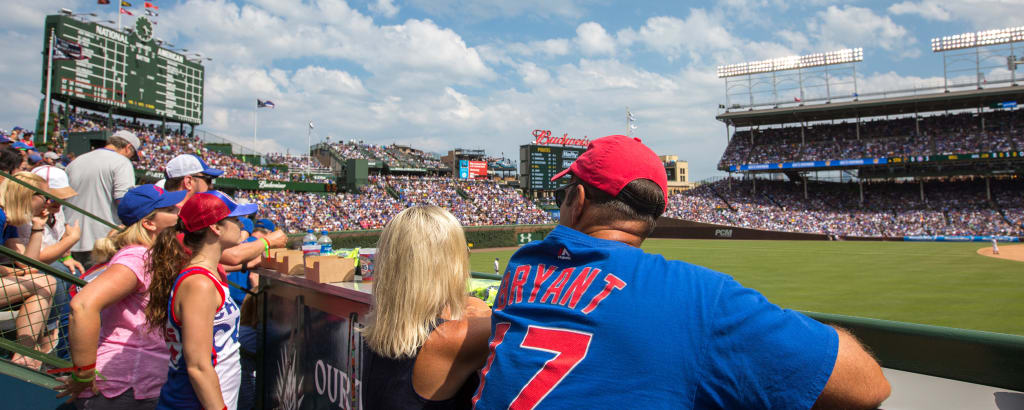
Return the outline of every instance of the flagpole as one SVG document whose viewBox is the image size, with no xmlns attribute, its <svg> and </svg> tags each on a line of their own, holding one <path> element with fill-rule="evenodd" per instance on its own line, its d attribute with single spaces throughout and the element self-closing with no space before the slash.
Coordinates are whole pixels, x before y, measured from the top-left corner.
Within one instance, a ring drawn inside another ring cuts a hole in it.
<svg viewBox="0 0 1024 410">
<path fill-rule="evenodd" d="M 48 131 L 51 95 L 52 79 L 52 66 L 54 42 L 54 28 L 51 28 L 49 42 L 49 47 L 47 67 L 46 92 L 44 111 L 43 136 L 43 143 L 48 142 Z"/>
<path fill-rule="evenodd" d="M 310 136 L 312 128 L 312 120 L 310 120 L 309 124 L 309 128 L 307 128 L 307 175 L 308 173 L 311 165 L 310 160 L 311 149 L 310 142 Z"/>
<path fill-rule="evenodd" d="M 122 26 L 121 23 L 122 10 L 122 6 L 120 2 L 120 0 L 116 0 L 114 1 L 118 1 L 118 8 L 119 6 L 117 25 L 117 30 L 120 31 Z"/>
<path fill-rule="evenodd" d="M 257 126 L 257 116 L 258 108 L 259 104 L 257 103 L 258 104 L 254 107 L 253 134 L 253 144 L 252 148 L 254 152 L 255 155 L 256 152 L 256 148 Z"/>
<path fill-rule="evenodd" d="M 626 105 L 626 135 L 631 137 L 630 132 L 630 123 L 629 114 L 630 114 L 628 105 L 627 107 Z"/>
</svg>

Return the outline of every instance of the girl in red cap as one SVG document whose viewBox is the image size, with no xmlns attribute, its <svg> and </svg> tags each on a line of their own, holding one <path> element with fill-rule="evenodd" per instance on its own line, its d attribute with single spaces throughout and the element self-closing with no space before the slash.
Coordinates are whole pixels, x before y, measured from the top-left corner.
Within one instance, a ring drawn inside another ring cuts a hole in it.
<svg viewBox="0 0 1024 410">
<path fill-rule="evenodd" d="M 149 266 L 154 275 L 150 290 L 150 300 L 145 313 L 150 326 L 162 327 L 170 355 L 167 381 L 161 390 L 157 409 L 234 409 L 237 404 L 241 375 L 238 335 L 240 309 L 230 297 L 224 269 L 219 263 L 222 250 L 238 244 L 242 227 L 238 217 L 254 213 L 258 207 L 254 204 L 239 205 L 218 190 L 192 195 L 179 211 L 179 222 L 174 230 L 166 230 L 157 239 L 151 251 Z M 180 242 L 176 236 L 179 232 L 184 234 Z"/>
</svg>

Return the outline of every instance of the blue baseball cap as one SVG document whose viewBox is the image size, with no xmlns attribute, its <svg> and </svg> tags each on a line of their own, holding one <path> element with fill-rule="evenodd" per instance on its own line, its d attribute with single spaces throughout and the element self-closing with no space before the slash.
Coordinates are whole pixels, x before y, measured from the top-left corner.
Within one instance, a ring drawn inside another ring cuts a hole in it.
<svg viewBox="0 0 1024 410">
<path fill-rule="evenodd" d="M 19 126 L 15 126 L 12 130 L 12 132 L 17 131 L 22 131 L 23 129 L 23 128 Z"/>
<path fill-rule="evenodd" d="M 134 224 L 141 220 L 156 209 L 172 206 L 184 200 L 189 191 L 181 191 L 167 192 L 163 189 L 151 184 L 136 187 L 128 191 L 121 199 L 117 207 L 118 215 L 124 225 L 129 226 Z"/>
<path fill-rule="evenodd" d="M 265 229 L 269 231 L 274 231 L 276 227 L 275 223 L 269 219 L 263 218 L 261 219 L 256 219 L 254 227 L 257 228 L 261 228 Z"/>
<path fill-rule="evenodd" d="M 258 204 L 238 204 L 229 196 L 219 191 L 214 190 L 195 194 L 185 202 L 179 213 L 179 217 L 185 229 L 189 232 L 194 232 L 223 220 L 224 218 L 250 215 L 258 211 Z"/>
<path fill-rule="evenodd" d="M 19 141 L 13 143 L 12 147 L 16 149 L 27 150 L 31 149 L 31 147 L 23 142 Z"/>
<path fill-rule="evenodd" d="M 202 173 L 215 178 L 222 175 L 224 171 L 210 167 L 198 155 L 192 154 L 181 154 L 170 160 L 165 167 L 165 173 L 168 178 L 177 178 Z"/>
<path fill-rule="evenodd" d="M 12 143 L 13 141 L 5 134 L 0 133 L 0 143 Z"/>
<path fill-rule="evenodd" d="M 243 225 L 243 230 L 247 232 L 251 235 L 253 232 L 254 228 L 254 224 L 253 220 L 247 217 L 240 217 L 239 219 Z"/>
<path fill-rule="evenodd" d="M 43 159 L 44 158 L 37 153 L 33 153 L 28 156 L 28 160 L 29 164 L 35 164 L 42 161 Z"/>
</svg>

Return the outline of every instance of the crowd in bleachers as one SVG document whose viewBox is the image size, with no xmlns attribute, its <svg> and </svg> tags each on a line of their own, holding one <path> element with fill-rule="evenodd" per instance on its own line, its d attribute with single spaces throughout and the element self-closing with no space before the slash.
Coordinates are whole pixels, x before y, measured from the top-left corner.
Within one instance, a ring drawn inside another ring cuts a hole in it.
<svg viewBox="0 0 1024 410">
<path fill-rule="evenodd" d="M 991 180 L 992 200 L 986 198 L 984 179 L 924 182 L 924 200 L 920 199 L 922 186 L 915 182 L 865 183 L 864 188 L 864 203 L 860 202 L 859 187 L 852 183 L 809 183 L 805 200 L 803 184 L 793 182 L 760 180 L 755 185 L 751 180 L 725 179 L 711 183 L 703 184 L 692 190 L 672 196 L 666 216 L 700 222 L 766 230 L 866 237 L 920 235 L 1022 235 L 1024 203 L 1019 193 L 1024 191 L 1024 182 L 1017 180 Z"/>
<path fill-rule="evenodd" d="M 719 163 L 719 169 L 726 169 L 731 165 L 888 157 L 900 157 L 1024 150 L 1024 117 L 1021 110 L 982 113 L 962 113 L 921 117 L 916 125 L 914 118 L 884 119 L 860 122 L 859 131 L 857 124 L 848 122 L 807 125 L 803 130 L 798 126 L 736 131 Z"/>
<path fill-rule="evenodd" d="M 197 153 L 210 165 L 225 171 L 224 177 L 240 179 L 282 181 L 310 181 L 325 182 L 321 175 L 315 178 L 300 172 L 291 173 L 276 168 L 259 166 L 248 163 L 235 156 L 208 149 L 199 138 L 191 137 L 180 130 L 169 130 L 167 134 L 162 136 L 156 125 L 127 121 L 123 119 L 115 119 L 116 127 L 130 130 L 136 133 L 143 143 L 137 168 L 146 170 L 161 171 L 168 160 L 183 153 Z M 105 126 L 108 118 L 87 112 L 74 112 L 68 114 L 70 132 L 80 132 L 110 130 Z M 267 154 L 270 163 L 276 163 L 273 159 L 296 158 L 276 153 Z M 326 168 L 314 159 L 313 168 L 321 170 Z"/>
<path fill-rule="evenodd" d="M 359 193 L 321 194 L 281 191 L 240 191 L 236 194 L 239 199 L 259 204 L 267 212 L 266 217 L 279 222 L 290 231 L 301 231 L 306 229 L 329 230 L 380 229 L 395 215 L 407 207 L 429 204 L 445 208 L 458 218 L 462 224 L 468 226 L 518 224 L 540 224 L 553 222 L 549 215 L 511 188 L 493 181 L 463 181 L 445 177 L 392 176 L 370 176 L 368 185 L 362 186 Z"/>
<path fill-rule="evenodd" d="M 350 140 L 346 142 L 338 142 L 330 144 L 330 148 L 342 159 L 357 159 L 378 160 L 383 162 L 390 168 L 415 168 L 431 170 L 437 170 L 445 168 L 441 161 L 433 155 L 419 150 L 394 144 L 386 145 L 367 144 L 361 141 Z"/>
</svg>

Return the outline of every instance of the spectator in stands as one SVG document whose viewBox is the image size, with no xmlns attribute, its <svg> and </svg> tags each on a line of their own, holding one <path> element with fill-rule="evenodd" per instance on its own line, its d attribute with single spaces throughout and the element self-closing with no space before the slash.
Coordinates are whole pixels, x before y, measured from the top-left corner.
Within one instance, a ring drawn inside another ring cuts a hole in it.
<svg viewBox="0 0 1024 410">
<path fill-rule="evenodd" d="M 258 209 L 256 204 L 240 205 L 221 192 L 212 191 L 193 195 L 182 207 L 176 229 L 162 232 L 153 246 L 148 267 L 153 274 L 153 282 L 149 289 L 150 301 L 145 310 L 149 326 L 164 328 L 165 340 L 171 353 L 168 379 L 161 390 L 159 404 L 163 408 L 236 408 L 241 376 L 238 339 L 239 307 L 229 295 L 224 269 L 219 263 L 224 249 L 237 245 L 240 238 L 241 224 L 236 218 L 254 213 Z M 178 232 L 183 234 L 181 241 L 177 238 Z"/>
<path fill-rule="evenodd" d="M 169 191 L 176 191 L 183 190 L 187 191 L 189 196 L 212 189 L 214 179 L 222 175 L 224 171 L 210 167 L 198 155 L 192 154 L 181 154 L 168 161 L 165 168 L 165 174 L 167 178 L 163 187 Z"/>
<path fill-rule="evenodd" d="M 152 185 L 142 185 L 127 192 L 118 205 L 118 216 L 127 227 L 109 237 L 101 238 L 95 243 L 94 258 L 105 270 L 79 291 L 71 301 L 70 342 L 74 367 L 57 397 L 70 395 L 79 409 L 104 408 L 155 408 L 160 388 L 166 380 L 168 355 L 161 328 L 147 328 L 143 311 L 149 302 L 148 291 L 153 278 L 147 267 L 148 251 L 158 234 L 177 223 L 178 204 L 184 200 L 186 192 L 167 192 Z M 104 379 L 96 380 L 96 371 L 104 375 Z"/>
<path fill-rule="evenodd" d="M 40 260 L 45 262 L 54 259 L 50 266 L 70 274 L 79 275 L 84 272 L 84 267 L 70 256 L 70 248 L 81 238 L 81 228 L 78 223 L 68 226 L 61 204 L 53 200 L 48 200 L 46 209 L 49 214 L 44 233 L 40 255 Z M 58 311 L 51 311 L 50 321 L 59 320 L 57 324 L 59 341 L 56 350 L 58 357 L 69 359 L 69 353 L 67 349 L 67 336 L 66 331 L 68 323 L 69 282 L 55 278 L 56 284 L 54 295 L 53 306 Z M 60 200 L 66 200 L 78 194 L 69 186 L 67 174 L 61 169 L 51 165 L 45 165 L 35 168 L 32 172 L 46 180 L 51 194 Z M 19 236 L 29 236 L 22 228 L 19 232 Z"/>
<path fill-rule="evenodd" d="M 56 166 L 60 158 L 60 155 L 54 151 L 48 151 L 43 154 L 43 162 L 47 165 Z"/>
<path fill-rule="evenodd" d="M 487 352 L 487 339 L 490 333 L 490 310 L 484 302 L 465 294 L 469 276 L 469 260 L 466 241 L 461 225 L 452 214 L 436 206 L 416 206 L 402 211 L 388 223 L 381 234 L 374 273 L 373 306 L 364 332 L 366 347 L 362 359 L 362 397 L 365 408 L 469 408 L 470 399 L 478 384 L 476 373 L 484 363 Z"/>
<path fill-rule="evenodd" d="M 49 316 L 52 298 L 55 288 L 55 281 L 49 276 L 37 273 L 19 264 L 14 264 L 13 267 L 3 267 L 0 282 L 2 289 L 0 296 L 0 305 L 9 307 L 13 303 L 23 302 L 15 321 L 17 343 L 48 354 L 54 347 L 45 333 L 47 320 Z M 36 214 L 45 214 L 45 197 L 26 187 L 13 181 L 4 181 L 0 189 L 0 229 L 3 245 L 33 259 L 38 259 L 45 225 L 47 218 Z M 44 191 L 47 189 L 45 181 L 36 175 L 28 172 L 19 172 L 13 176 L 20 181 L 30 184 Z M 37 368 L 42 364 L 38 361 L 15 353 L 11 360 L 16 363 L 32 368 Z M 29 223 L 29 237 L 19 239 L 17 227 Z M 4 157 L 12 156 L 6 153 Z"/>
<path fill-rule="evenodd" d="M 664 166 L 653 152 L 638 140 L 622 136 L 598 138 L 569 168 L 552 179 L 572 174 L 571 182 L 557 191 L 561 224 L 541 241 L 525 245 L 510 259 L 494 311 L 493 348 L 474 404 L 478 408 L 505 408 L 511 404 L 532 407 L 542 401 L 553 406 L 598 407 L 614 401 L 641 408 L 685 401 L 685 406 L 699 408 L 810 408 L 815 405 L 831 408 L 875 408 L 889 395 L 889 386 L 879 366 L 848 332 L 822 324 L 796 312 L 781 309 L 727 276 L 708 269 L 646 253 L 640 247 L 667 206 L 667 181 Z M 544 391 L 524 391 L 531 378 L 548 370 L 552 351 L 587 351 L 565 369 L 570 374 Z M 609 379 L 618 383 L 615 389 L 607 389 Z M 642 376 L 633 370 L 644 369 Z"/>
<path fill-rule="evenodd" d="M 79 193 L 69 202 L 103 220 L 119 224 L 116 213 L 118 202 L 135 183 L 134 169 L 130 159 L 136 157 L 141 144 L 137 136 L 129 131 L 122 130 L 114 133 L 108 138 L 106 146 L 81 155 L 67 167 L 71 188 Z M 88 256 L 92 250 L 96 240 L 106 236 L 110 230 L 109 226 L 84 215 L 72 209 L 66 210 L 68 220 L 73 223 L 78 222 L 82 227 L 82 238 L 72 249 L 74 258 L 89 267 Z"/>
</svg>

